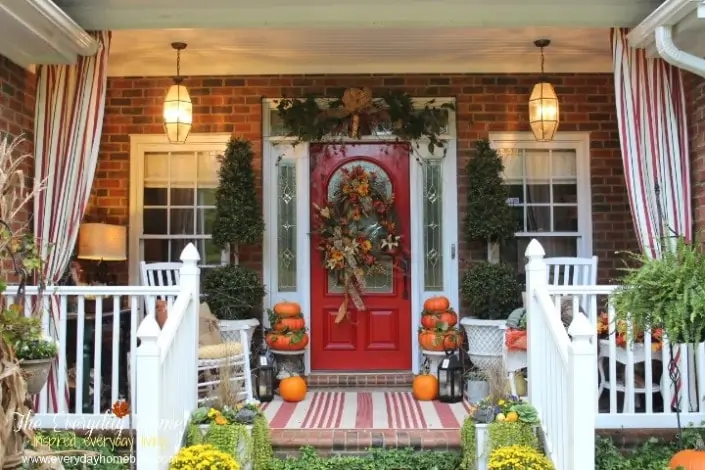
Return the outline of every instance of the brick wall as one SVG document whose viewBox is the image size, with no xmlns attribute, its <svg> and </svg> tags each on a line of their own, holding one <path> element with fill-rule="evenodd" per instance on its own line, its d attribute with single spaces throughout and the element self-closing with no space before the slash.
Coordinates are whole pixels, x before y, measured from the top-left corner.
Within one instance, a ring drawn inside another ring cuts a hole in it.
<svg viewBox="0 0 705 470">
<path fill-rule="evenodd" d="M 35 79 L 34 74 L 15 64 L 5 57 L 0 56 L 0 131 L 3 135 L 8 134 L 13 137 L 22 135 L 26 140 L 18 150 L 25 152 L 32 152 L 35 94 Z M 28 203 L 27 209 L 21 212 L 19 217 L 9 223 L 14 230 L 21 228 L 30 222 L 30 207 Z M 23 169 L 28 179 L 26 186 L 31 188 L 31 178 L 33 174 L 32 160 L 28 159 L 27 164 Z M 9 266 L 6 260 L 1 260 L 2 277 L 8 276 L 12 278 L 8 272 Z"/>
<path fill-rule="evenodd" d="M 528 131 L 526 100 L 537 77 L 529 75 L 509 75 L 311 76 L 199 77 L 185 80 L 194 104 L 195 123 L 192 129 L 194 133 L 233 132 L 253 141 L 258 160 L 261 156 L 261 99 L 314 93 L 329 96 L 338 94 L 342 88 L 368 86 L 375 90 L 392 88 L 406 91 L 414 96 L 431 97 L 453 97 L 457 98 L 458 169 L 460 211 L 464 213 L 466 182 L 464 168 L 471 157 L 474 140 L 486 137 L 490 131 Z M 619 149 L 612 74 L 583 74 L 552 76 L 561 102 L 561 131 L 590 131 L 594 253 L 600 257 L 600 279 L 606 281 L 617 275 L 615 250 L 635 249 L 636 245 L 627 199 Z M 165 91 L 171 83 L 170 78 L 150 78 L 128 77 L 109 79 L 101 153 L 92 202 L 92 213 L 99 207 L 106 211 L 111 222 L 124 224 L 128 222 L 129 159 L 129 134 L 162 133 L 161 106 Z M 461 264 L 484 257 L 484 250 L 468 246 L 463 239 L 460 246 Z M 261 265 L 261 249 L 248 250 L 252 257 L 243 261 L 255 266 Z M 261 160 L 256 166 L 261 181 Z"/>
<path fill-rule="evenodd" d="M 685 80 L 686 100 L 688 107 L 688 120 L 691 156 L 691 172 L 694 228 L 696 231 L 705 229 L 705 78 L 699 77 L 692 74 L 686 74 Z"/>
</svg>

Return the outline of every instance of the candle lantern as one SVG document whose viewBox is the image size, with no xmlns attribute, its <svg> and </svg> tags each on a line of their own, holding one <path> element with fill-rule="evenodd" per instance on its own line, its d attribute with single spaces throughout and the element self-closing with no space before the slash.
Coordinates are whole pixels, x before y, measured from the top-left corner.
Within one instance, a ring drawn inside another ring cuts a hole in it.
<svg viewBox="0 0 705 470">
<path fill-rule="evenodd" d="M 439 392 L 438 400 L 447 403 L 457 403 L 462 401 L 463 395 L 463 370 L 461 364 L 453 350 L 446 350 L 446 356 L 441 362 L 438 368 Z"/>
<path fill-rule="evenodd" d="M 275 372 L 271 357 L 266 349 L 259 357 L 258 366 L 258 398 L 260 402 L 271 402 L 274 397 L 274 392 Z"/>
</svg>

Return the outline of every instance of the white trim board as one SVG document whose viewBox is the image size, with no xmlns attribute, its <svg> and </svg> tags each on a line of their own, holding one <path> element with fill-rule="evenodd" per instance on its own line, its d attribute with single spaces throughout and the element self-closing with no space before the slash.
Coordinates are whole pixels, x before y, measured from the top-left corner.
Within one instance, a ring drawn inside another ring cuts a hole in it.
<svg viewBox="0 0 705 470">
<path fill-rule="evenodd" d="M 411 238 L 410 242 L 411 262 L 411 316 L 412 372 L 418 372 L 422 363 L 417 333 L 423 303 L 427 297 L 441 294 L 448 297 L 452 305 L 459 305 L 458 276 L 458 250 L 457 151 L 455 132 L 455 112 L 449 111 L 449 135 L 441 136 L 447 143 L 446 149 L 437 149 L 434 155 L 430 155 L 424 142 L 411 142 L 412 148 L 410 171 Z M 296 301 L 301 305 L 306 322 L 310 326 L 311 314 L 310 259 L 311 254 L 309 233 L 310 227 L 310 165 L 308 144 L 302 142 L 293 147 L 294 138 L 271 137 L 271 113 L 279 100 L 263 100 L 263 188 L 272 188 L 263 190 L 263 203 L 266 229 L 263 250 L 263 276 L 268 289 L 264 307 L 270 308 L 280 300 Z M 435 158 L 443 162 L 443 233 L 444 285 L 443 291 L 424 291 L 423 267 L 424 263 L 422 211 L 412 209 L 422 207 L 423 173 L 415 158 Z M 290 161 L 296 165 L 297 191 L 297 232 L 296 241 L 297 284 L 295 292 L 278 292 L 277 212 L 277 161 Z M 359 140 L 350 140 L 350 142 L 393 142 L 393 137 L 381 137 L 367 136 Z M 307 374 L 311 372 L 310 346 L 305 355 L 305 369 Z M 434 99 L 437 105 L 455 101 L 452 99 Z M 429 99 L 416 97 L 415 102 L 419 104 L 426 103 Z"/>
</svg>

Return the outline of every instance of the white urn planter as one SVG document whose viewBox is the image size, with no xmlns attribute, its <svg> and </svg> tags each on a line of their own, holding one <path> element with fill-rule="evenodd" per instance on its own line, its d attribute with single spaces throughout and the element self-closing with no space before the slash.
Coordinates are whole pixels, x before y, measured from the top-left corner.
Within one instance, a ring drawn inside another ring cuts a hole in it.
<svg viewBox="0 0 705 470">
<path fill-rule="evenodd" d="M 219 320 L 218 323 L 222 338 L 224 342 L 239 342 L 240 335 L 239 331 L 245 326 L 249 327 L 246 332 L 248 340 L 248 343 L 251 347 L 254 333 L 255 330 L 260 324 L 259 320 L 255 318 L 239 320 Z"/>
<path fill-rule="evenodd" d="M 471 317 L 464 317 L 460 322 L 467 334 L 468 354 L 470 359 L 475 366 L 482 370 L 486 370 L 501 363 L 504 337 L 504 330 L 502 329 L 507 320 L 484 320 Z"/>
</svg>

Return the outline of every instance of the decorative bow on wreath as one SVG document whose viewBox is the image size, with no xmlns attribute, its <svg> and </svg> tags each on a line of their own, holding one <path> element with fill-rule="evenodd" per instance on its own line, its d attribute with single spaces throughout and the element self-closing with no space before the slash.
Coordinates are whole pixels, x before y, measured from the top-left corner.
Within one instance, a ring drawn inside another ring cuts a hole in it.
<svg viewBox="0 0 705 470">
<path fill-rule="evenodd" d="M 391 268 L 379 261 L 382 256 L 394 256 L 399 250 L 401 236 L 396 234 L 397 226 L 393 209 L 394 194 L 388 192 L 385 182 L 374 172 L 365 170 L 362 165 L 349 168 L 342 168 L 342 176 L 334 189 L 333 196 L 323 208 L 314 204 L 317 225 L 314 232 L 320 237 L 317 249 L 323 253 L 323 266 L 332 273 L 343 289 L 344 298 L 336 317 L 336 323 L 340 323 L 348 314 L 349 299 L 351 299 L 356 309 L 362 311 L 366 310 L 362 297 L 366 284 L 366 276 L 374 274 L 385 273 Z"/>
<path fill-rule="evenodd" d="M 328 113 L 340 119 L 351 117 L 349 136 L 352 138 L 360 138 L 360 116 L 364 115 L 368 116 L 381 111 L 378 107 L 375 106 L 371 89 L 366 88 L 350 88 L 345 91 L 342 97 L 342 107 L 331 109 Z"/>
</svg>

